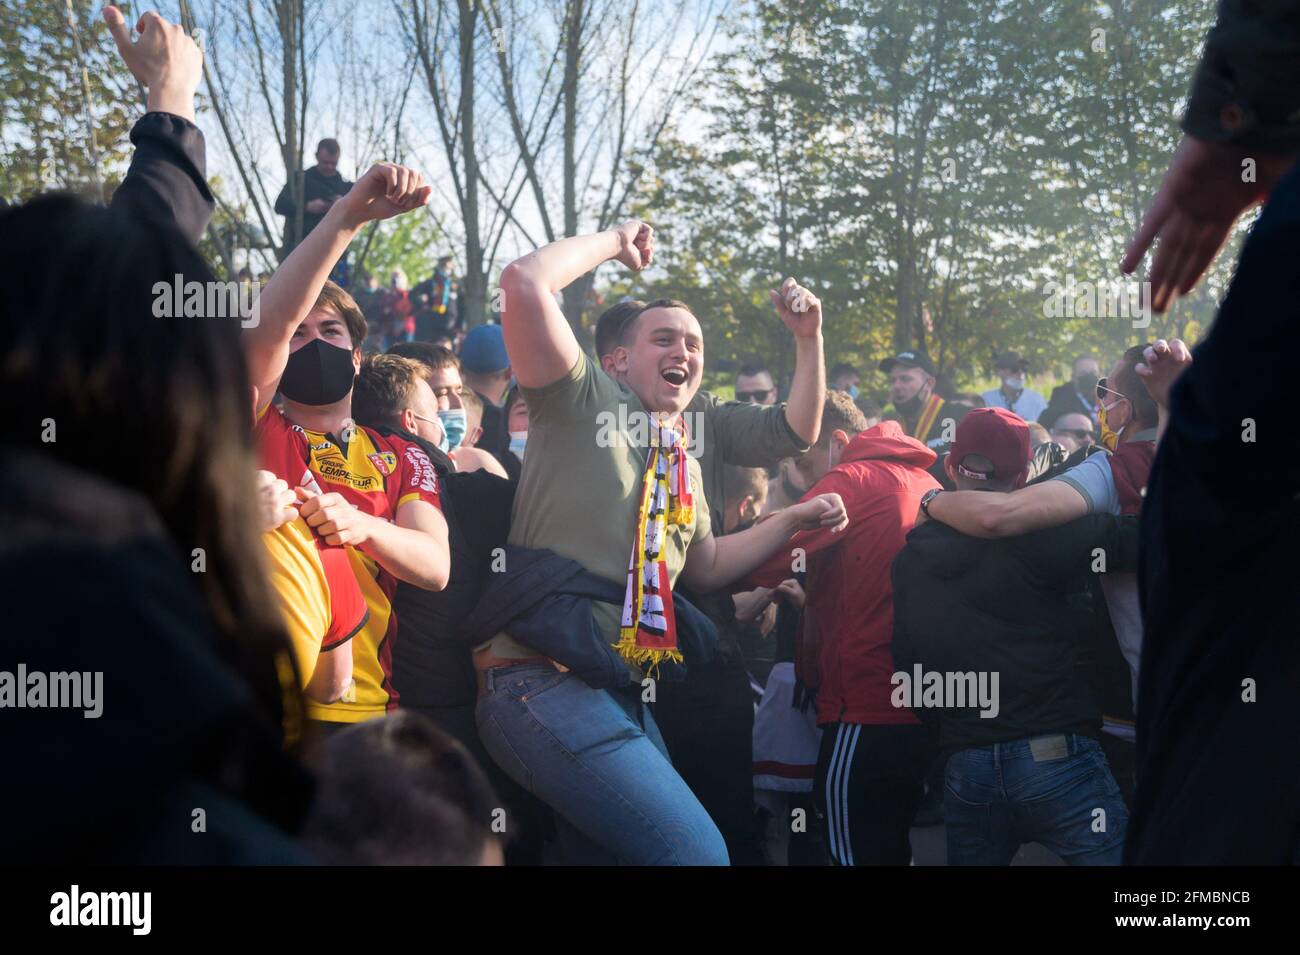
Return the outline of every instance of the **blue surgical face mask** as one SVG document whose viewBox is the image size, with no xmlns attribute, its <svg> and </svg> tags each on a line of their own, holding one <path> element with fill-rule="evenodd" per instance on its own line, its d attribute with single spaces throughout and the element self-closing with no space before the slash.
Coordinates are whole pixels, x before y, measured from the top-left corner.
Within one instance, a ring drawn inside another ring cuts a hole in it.
<svg viewBox="0 0 1300 955">
<path fill-rule="evenodd" d="M 525 447 L 527 439 L 527 431 L 517 432 L 513 431 L 509 432 L 510 438 L 509 446 L 508 450 L 517 456 L 522 463 Z"/>
<path fill-rule="evenodd" d="M 443 450 L 448 453 L 455 451 L 460 447 L 467 430 L 467 415 L 463 408 L 438 410 L 439 419 L 443 427 L 445 436 Z"/>
<path fill-rule="evenodd" d="M 847 392 L 852 399 L 856 400 L 859 396 L 859 388 L 855 385 L 850 385 L 847 390 Z"/>
</svg>

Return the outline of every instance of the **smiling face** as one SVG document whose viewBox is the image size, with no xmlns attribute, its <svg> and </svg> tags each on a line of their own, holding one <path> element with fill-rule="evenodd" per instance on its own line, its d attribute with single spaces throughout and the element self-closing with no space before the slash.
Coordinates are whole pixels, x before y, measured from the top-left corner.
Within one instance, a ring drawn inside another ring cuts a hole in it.
<svg viewBox="0 0 1300 955">
<path fill-rule="evenodd" d="M 446 410 L 462 408 L 463 404 L 460 396 L 462 388 L 462 379 L 459 371 L 456 367 L 448 365 L 440 368 L 430 370 L 427 374 L 428 383 L 436 399 L 436 406 L 438 410 Z"/>
<path fill-rule="evenodd" d="M 618 376 L 638 397 L 647 411 L 676 413 L 685 409 L 699 388 L 703 366 L 703 344 L 701 328 L 695 317 L 683 307 L 652 307 L 639 315 L 625 335 L 625 341 L 615 349 L 615 366 Z"/>
</svg>

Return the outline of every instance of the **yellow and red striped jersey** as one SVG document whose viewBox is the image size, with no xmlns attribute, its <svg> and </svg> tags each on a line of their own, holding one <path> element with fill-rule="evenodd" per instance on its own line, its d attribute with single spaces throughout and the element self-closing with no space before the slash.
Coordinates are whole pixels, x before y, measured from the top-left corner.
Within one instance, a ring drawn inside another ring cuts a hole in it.
<svg viewBox="0 0 1300 955">
<path fill-rule="evenodd" d="M 257 423 L 256 433 L 264 466 L 296 487 L 313 478 L 322 493 L 337 492 L 356 507 L 391 522 L 402 505 L 417 499 L 440 508 L 437 472 L 423 449 L 394 435 L 382 436 L 367 428 L 356 425 L 346 445 L 333 435 L 306 430 L 288 421 L 278 408 L 268 407 Z M 392 684 L 392 649 L 398 628 L 391 604 L 397 581 L 366 554 L 352 547 L 345 548 L 370 616 L 352 644 L 355 696 L 328 705 L 307 701 L 307 715 L 315 719 L 340 722 L 361 722 L 398 707 L 398 694 Z M 305 471 L 295 478 L 288 476 L 298 469 Z"/>
</svg>

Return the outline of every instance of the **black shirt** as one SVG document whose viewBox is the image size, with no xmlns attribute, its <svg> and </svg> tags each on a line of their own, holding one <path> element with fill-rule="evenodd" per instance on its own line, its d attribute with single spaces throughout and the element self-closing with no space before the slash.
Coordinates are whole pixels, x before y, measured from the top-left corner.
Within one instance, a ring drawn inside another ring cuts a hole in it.
<svg viewBox="0 0 1300 955">
<path fill-rule="evenodd" d="M 314 166 L 303 172 L 303 200 L 304 204 L 302 234 L 298 241 L 312 231 L 324 218 L 324 213 L 313 213 L 306 210 L 306 205 L 316 199 L 328 200 L 341 197 L 348 192 L 352 184 L 346 180 L 336 171 L 331 176 L 326 176 L 320 172 L 318 167 Z M 293 203 L 289 184 L 285 184 L 275 202 L 274 211 L 286 218 L 286 238 L 290 234 L 296 209 Z"/>
<path fill-rule="evenodd" d="M 1134 864 L 1276 864 L 1300 861 L 1300 588 L 1296 585 L 1300 558 L 1300 448 L 1292 416 L 1296 352 L 1300 342 L 1300 273 L 1294 262 L 1300 243 L 1300 169 L 1294 168 L 1274 190 L 1247 242 L 1217 319 L 1172 393 L 1170 422 L 1155 459 L 1143 510 L 1140 582 L 1145 630 L 1139 677 L 1137 799 L 1129 824 L 1125 861 Z"/>
</svg>

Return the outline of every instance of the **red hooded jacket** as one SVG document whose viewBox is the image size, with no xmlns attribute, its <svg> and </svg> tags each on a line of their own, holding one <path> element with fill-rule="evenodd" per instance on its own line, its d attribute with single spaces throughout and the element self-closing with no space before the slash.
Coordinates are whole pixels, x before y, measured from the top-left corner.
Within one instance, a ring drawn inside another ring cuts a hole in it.
<svg viewBox="0 0 1300 955">
<path fill-rule="evenodd" d="M 917 724 L 911 710 L 891 705 L 893 612 L 891 565 L 914 524 L 922 494 L 940 485 L 925 470 L 936 462 L 936 453 L 905 433 L 897 422 L 886 421 L 853 437 L 839 463 L 816 482 L 803 499 L 831 491 L 842 495 L 850 525 L 838 534 L 825 529 L 801 532 L 749 577 L 749 586 L 774 586 L 791 576 L 801 547 L 806 558 L 806 604 L 802 626 L 799 674 L 804 684 L 816 690 L 818 725 L 839 722 L 857 724 Z"/>
</svg>

